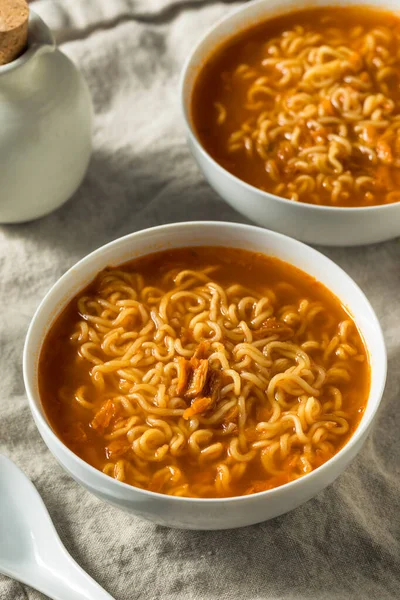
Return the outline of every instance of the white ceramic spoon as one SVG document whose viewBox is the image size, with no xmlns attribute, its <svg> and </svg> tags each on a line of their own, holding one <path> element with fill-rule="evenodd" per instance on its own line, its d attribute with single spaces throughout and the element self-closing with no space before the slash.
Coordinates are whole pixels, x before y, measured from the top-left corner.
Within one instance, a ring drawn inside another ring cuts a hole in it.
<svg viewBox="0 0 400 600">
<path fill-rule="evenodd" d="M 45 594 L 54 600 L 113 600 L 70 556 L 61 542 L 39 493 L 31 482 L 17 466 L 7 458 L 0 454 L 0 572 L 32 587 Z"/>
</svg>

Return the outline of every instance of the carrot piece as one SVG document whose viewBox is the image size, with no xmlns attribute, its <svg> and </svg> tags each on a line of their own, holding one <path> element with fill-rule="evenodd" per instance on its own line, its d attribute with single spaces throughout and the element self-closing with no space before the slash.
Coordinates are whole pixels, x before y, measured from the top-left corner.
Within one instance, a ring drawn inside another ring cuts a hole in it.
<svg viewBox="0 0 400 600">
<path fill-rule="evenodd" d="M 112 400 L 107 400 L 102 406 L 93 419 L 90 424 L 92 428 L 96 430 L 100 434 L 104 433 L 104 432 L 110 424 L 111 420 L 115 415 L 115 406 Z"/>
<path fill-rule="evenodd" d="M 367 143 L 373 144 L 375 141 L 377 133 L 376 129 L 373 125 L 369 124 L 364 128 L 365 133 L 364 138 Z"/>
<path fill-rule="evenodd" d="M 324 98 L 321 103 L 324 110 L 325 114 L 331 116 L 335 114 L 335 109 L 330 99 L 328 98 Z"/>
<path fill-rule="evenodd" d="M 277 320 L 274 316 L 265 320 L 261 325 L 260 329 L 253 332 L 253 336 L 257 339 L 271 335 L 278 335 L 281 341 L 289 339 L 294 336 L 294 330 L 285 323 Z"/>
<path fill-rule="evenodd" d="M 210 370 L 208 374 L 207 379 L 202 391 L 202 395 L 211 397 L 213 404 L 219 401 L 221 386 L 222 388 L 222 380 L 221 371 L 214 370 Z"/>
<path fill-rule="evenodd" d="M 199 397 L 194 400 L 191 406 L 184 411 L 183 416 L 184 420 L 188 420 L 192 417 L 198 414 L 201 414 L 205 412 L 210 408 L 213 403 L 212 399 L 209 397 Z"/>
<path fill-rule="evenodd" d="M 185 393 L 185 397 L 189 399 L 195 398 L 197 396 L 201 393 L 206 383 L 209 366 L 208 359 L 202 359 L 192 358 L 191 362 L 193 369 L 192 375 L 187 389 Z"/>
<path fill-rule="evenodd" d="M 210 342 L 201 341 L 203 342 L 200 342 L 192 358 L 197 359 L 203 359 L 207 357 L 209 350 L 210 346 Z"/>
<path fill-rule="evenodd" d="M 110 442 L 110 443 L 105 449 L 107 458 L 110 459 L 119 457 L 125 454 L 131 448 L 131 444 L 125 439 L 120 438 Z"/>
<path fill-rule="evenodd" d="M 191 366 L 188 360 L 182 357 L 178 357 L 178 381 L 177 385 L 176 392 L 178 396 L 182 396 L 186 391 L 191 373 Z"/>
</svg>

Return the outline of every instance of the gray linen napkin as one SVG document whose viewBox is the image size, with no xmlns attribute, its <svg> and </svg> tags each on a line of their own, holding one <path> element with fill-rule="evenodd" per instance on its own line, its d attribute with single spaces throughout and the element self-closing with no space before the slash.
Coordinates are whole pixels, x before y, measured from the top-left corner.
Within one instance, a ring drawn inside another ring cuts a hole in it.
<svg viewBox="0 0 400 600">
<path fill-rule="evenodd" d="M 321 249 L 353 277 L 370 298 L 384 328 L 389 358 L 388 384 L 374 430 L 358 458 L 338 481 L 305 505 L 270 522 L 241 530 L 221 532 L 197 532 L 170 530 L 134 518 L 104 504 L 79 487 L 57 464 L 43 443 L 30 416 L 22 380 L 21 359 L 24 337 L 33 312 L 48 289 L 74 262 L 97 247 L 117 237 L 142 228 L 167 222 L 206 219 L 244 221 L 215 194 L 201 177 L 186 147 L 177 91 L 179 71 L 191 47 L 210 24 L 234 8 L 234 3 L 189 0 L 175 3 L 165 0 L 40 0 L 31 5 L 54 30 L 63 51 L 77 63 L 88 81 L 95 108 L 94 153 L 85 181 L 74 197 L 56 213 L 34 223 L 0 228 L 0 264 L 1 348 L 0 449 L 26 471 L 42 494 L 61 537 L 72 556 L 118 600 L 155 599 L 297 600 L 400 599 L 400 400 L 399 396 L 400 374 L 400 245 L 399 240 L 360 249 Z M 42 595 L 6 578 L 0 578 L 0 600 L 44 599 Z"/>
</svg>

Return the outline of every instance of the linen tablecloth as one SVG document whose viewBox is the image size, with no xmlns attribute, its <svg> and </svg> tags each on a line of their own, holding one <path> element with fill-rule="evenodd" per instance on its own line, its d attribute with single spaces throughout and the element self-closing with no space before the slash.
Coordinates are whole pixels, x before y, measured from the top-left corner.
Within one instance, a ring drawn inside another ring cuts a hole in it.
<svg viewBox="0 0 400 600">
<path fill-rule="evenodd" d="M 367 294 L 383 326 L 388 350 L 389 370 L 387 386 L 375 426 L 360 455 L 334 484 L 297 510 L 266 523 L 240 530 L 205 532 L 171 530 L 145 522 L 106 505 L 78 486 L 56 463 L 42 441 L 30 415 L 22 379 L 21 358 L 25 334 L 34 310 L 51 285 L 76 261 L 105 242 L 142 228 L 174 221 L 209 219 L 243 221 L 242 217 L 218 198 L 201 176 L 186 146 L 177 90 L 180 69 L 193 44 L 213 22 L 240 4 L 190 0 L 179 2 L 165 0 L 39 0 L 31 5 L 52 28 L 63 51 L 80 67 L 89 85 L 95 109 L 93 157 L 81 189 L 56 213 L 33 223 L 0 227 L 0 264 L 1 348 L 0 451 L 12 458 L 30 477 L 42 495 L 65 546 L 80 565 L 118 600 L 155 599 L 291 600 L 400 599 L 400 240 L 358 249 L 320 249 L 348 272 Z M 0 578 L 0 600 L 43 600 L 44 596 L 10 579 Z"/>
</svg>

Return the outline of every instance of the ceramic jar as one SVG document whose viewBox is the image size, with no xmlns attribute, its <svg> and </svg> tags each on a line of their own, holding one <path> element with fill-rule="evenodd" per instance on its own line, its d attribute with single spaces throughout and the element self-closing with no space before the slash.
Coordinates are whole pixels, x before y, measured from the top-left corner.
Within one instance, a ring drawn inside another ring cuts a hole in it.
<svg viewBox="0 0 400 600">
<path fill-rule="evenodd" d="M 74 64 L 57 48 L 50 30 L 40 18 L 31 11 L 29 22 L 28 45 L 26 51 L 18 58 L 10 63 L 0 67 L 0 223 L 14 223 L 36 219 L 56 209 L 71 197 L 82 181 L 88 165 L 91 153 L 92 121 L 92 104 L 86 83 Z"/>
</svg>

